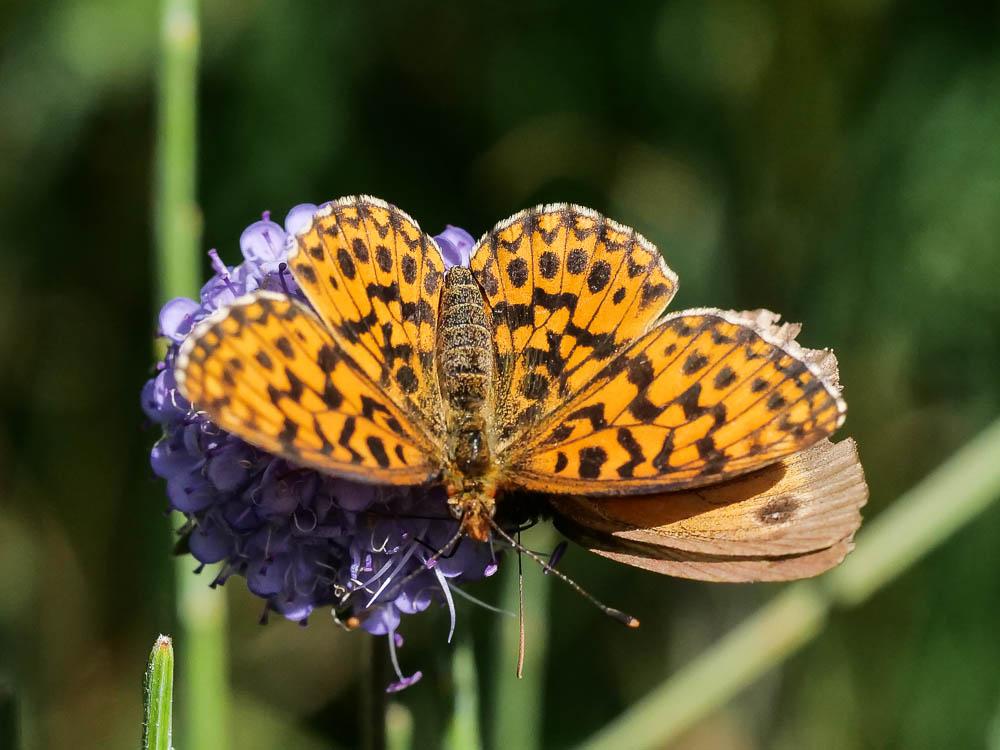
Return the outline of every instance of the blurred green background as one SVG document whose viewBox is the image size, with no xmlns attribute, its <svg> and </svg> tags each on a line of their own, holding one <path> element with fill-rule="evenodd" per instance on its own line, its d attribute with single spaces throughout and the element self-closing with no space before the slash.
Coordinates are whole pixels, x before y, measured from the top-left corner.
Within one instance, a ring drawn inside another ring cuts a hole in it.
<svg viewBox="0 0 1000 750">
<path fill-rule="evenodd" d="M 539 202 L 573 200 L 634 226 L 657 244 L 682 280 L 675 306 L 768 307 L 805 324 L 802 343 L 837 350 L 850 413 L 845 432 L 857 438 L 873 495 L 865 514 L 873 517 L 1000 413 L 1000 5 L 876 0 L 671 2 L 355 3 L 210 0 L 203 5 L 199 184 L 204 243 L 235 264 L 240 230 L 267 208 L 280 217 L 293 204 L 366 191 L 397 204 L 433 233 L 453 222 L 478 235 L 509 214 Z M 19 713 L 26 747 L 129 748 L 138 743 L 142 670 L 155 635 L 173 630 L 170 536 L 163 485 L 152 478 L 146 455 L 157 434 L 144 427 L 137 394 L 149 371 L 157 305 L 151 230 L 158 5 L 150 0 L 10 0 L 0 6 L 0 569 L 0 716 Z M 1000 748 L 1000 508 L 995 506 L 859 609 L 837 613 L 818 640 L 670 746 L 678 748 Z M 643 619 L 637 633 L 618 627 L 562 587 L 554 590 L 546 623 L 551 643 L 543 679 L 542 745 L 561 749 L 586 738 L 778 591 L 780 586 L 726 586 L 676 581 L 620 567 L 572 549 L 561 566 L 601 597 Z M 229 598 L 236 747 L 314 748 L 357 745 L 362 635 L 343 634 L 318 612 L 306 629 L 281 621 L 258 627 L 259 601 L 236 579 L 217 595 Z M 434 747 L 454 701 L 445 610 L 405 620 L 405 668 L 425 671 L 424 682 L 394 698 L 413 713 L 418 747 Z M 514 654 L 495 652 L 497 617 L 459 602 L 459 629 L 475 640 L 485 719 L 493 713 L 492 674 L 513 667 Z M 474 586 L 471 593 L 496 602 L 508 580 Z"/>
</svg>

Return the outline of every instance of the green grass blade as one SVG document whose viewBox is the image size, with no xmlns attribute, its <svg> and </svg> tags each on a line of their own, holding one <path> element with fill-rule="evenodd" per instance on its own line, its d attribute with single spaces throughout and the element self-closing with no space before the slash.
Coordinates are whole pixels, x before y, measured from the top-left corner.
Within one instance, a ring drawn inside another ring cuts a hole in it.
<svg viewBox="0 0 1000 750">
<path fill-rule="evenodd" d="M 790 586 L 705 652 L 580 746 L 578 750 L 610 750 L 625 747 L 635 750 L 661 748 L 737 694 L 742 689 L 779 664 L 821 632 L 827 612 L 834 606 L 855 606 L 901 574 L 1000 497 L 1000 423 L 999 419 L 904 495 L 859 534 L 857 548 L 838 569 L 819 579 Z"/>
<path fill-rule="evenodd" d="M 471 638 L 467 636 L 461 638 L 454 650 L 452 665 L 452 672 L 454 691 L 454 703 L 451 721 L 446 735 L 445 744 L 446 750 L 481 750 L 482 746 L 479 716 L 479 699 L 478 678 Z"/>
<path fill-rule="evenodd" d="M 162 8 L 157 137 L 156 231 L 157 273 L 161 301 L 180 296 L 196 297 L 201 284 L 200 219 L 196 198 L 197 136 L 197 86 L 199 55 L 198 0 L 163 0 Z M 185 750 L 227 750 L 230 746 L 228 719 L 230 706 L 226 634 L 227 612 L 224 593 L 210 590 L 204 577 L 193 576 L 191 559 L 182 556 L 175 567 L 177 611 L 182 649 L 180 666 L 184 688 L 178 697 L 184 718 L 183 745 Z"/>
<path fill-rule="evenodd" d="M 499 631 L 492 667 L 493 689 L 491 732 L 491 747 L 495 750 L 514 748 L 521 750 L 536 750 L 541 747 L 543 698 L 548 649 L 548 620 L 550 588 L 554 578 L 543 574 L 539 566 L 526 558 L 523 566 L 525 582 L 525 638 L 526 644 L 523 679 L 516 678 L 516 659 L 518 650 L 519 624 L 517 618 L 503 617 L 497 619 Z M 503 578 L 500 607 L 511 612 L 518 611 L 518 568 L 515 553 L 509 553 L 501 568 Z M 535 550 L 550 550 L 559 536 L 549 525 L 538 525 L 522 536 L 522 543 Z"/>
<path fill-rule="evenodd" d="M 412 750 L 413 744 L 414 723 L 411 711 L 401 703 L 392 702 L 387 705 L 386 720 L 387 750 Z"/>
<path fill-rule="evenodd" d="M 171 639 L 167 636 L 161 635 L 157 640 L 151 651 L 145 676 L 144 693 L 145 714 L 143 729 L 143 750 L 172 750 L 172 710 L 174 657 Z"/>
</svg>

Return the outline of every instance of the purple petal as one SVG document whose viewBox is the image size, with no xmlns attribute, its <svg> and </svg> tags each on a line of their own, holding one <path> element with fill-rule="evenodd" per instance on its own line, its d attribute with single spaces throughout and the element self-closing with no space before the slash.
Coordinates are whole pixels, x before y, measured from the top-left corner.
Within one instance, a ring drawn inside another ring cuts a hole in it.
<svg viewBox="0 0 1000 750">
<path fill-rule="evenodd" d="M 200 562 L 210 564 L 224 560 L 233 553 L 233 536 L 223 527 L 210 521 L 198 525 L 188 538 L 188 545 L 192 555 Z"/>
<path fill-rule="evenodd" d="M 167 479 L 167 495 L 173 508 L 186 513 L 192 513 L 202 511 L 213 505 L 218 499 L 218 494 L 209 482 L 202 477 L 199 471 L 183 475 L 176 475 Z"/>
<path fill-rule="evenodd" d="M 275 609 L 287 619 L 304 625 L 309 615 L 314 611 L 315 607 L 313 602 L 307 598 L 295 598 L 290 601 L 278 602 L 272 602 Z"/>
<path fill-rule="evenodd" d="M 178 476 L 185 477 L 192 473 L 202 465 L 203 457 L 187 450 L 182 441 L 165 437 L 159 440 L 153 447 L 150 454 L 150 464 L 153 471 L 157 476 L 167 479 Z"/>
<path fill-rule="evenodd" d="M 241 251 L 246 260 L 261 263 L 275 263 L 284 259 L 286 234 L 283 228 L 278 224 L 269 220 L 262 220 L 252 224 L 243 231 L 240 240 Z"/>
<path fill-rule="evenodd" d="M 398 610 L 393 605 L 384 605 L 372 609 L 371 613 L 361 624 L 362 629 L 373 635 L 386 635 L 396 629 L 400 622 L 400 615 Z"/>
<path fill-rule="evenodd" d="M 425 610 L 430 606 L 434 592 L 439 589 L 428 582 L 432 580 L 426 576 L 421 575 L 405 587 L 393 601 L 394 606 L 406 614 L 414 614 Z"/>
<path fill-rule="evenodd" d="M 281 555 L 271 560 L 257 559 L 250 562 L 247 572 L 247 587 L 255 594 L 259 596 L 268 597 L 281 592 L 284 586 L 285 575 L 289 562 L 287 556 Z"/>
<path fill-rule="evenodd" d="M 434 237 L 440 249 L 445 262 L 446 269 L 457 266 L 468 266 L 471 258 L 471 252 L 475 244 L 474 238 L 464 229 L 448 224 L 444 231 Z"/>
<path fill-rule="evenodd" d="M 223 448 L 213 455 L 208 461 L 206 474 L 210 480 L 220 492 L 231 492 L 240 487 L 248 478 L 255 467 L 251 460 L 253 451 L 247 444 L 237 440 L 233 440 L 226 443 Z"/>
<path fill-rule="evenodd" d="M 145 384 L 141 394 L 141 400 L 144 411 L 149 418 L 162 424 L 176 422 L 186 416 L 189 404 L 177 391 L 172 369 L 168 366 Z"/>
<path fill-rule="evenodd" d="M 176 342 L 181 342 L 191 330 L 195 315 L 199 308 L 199 303 L 194 300 L 184 297 L 177 297 L 164 304 L 159 313 L 159 330 L 162 335 Z"/>
<path fill-rule="evenodd" d="M 285 230 L 290 235 L 295 235 L 308 229 L 312 222 L 313 217 L 318 209 L 316 205 L 309 203 L 303 203 L 295 206 L 289 211 L 285 218 Z"/>
<path fill-rule="evenodd" d="M 410 676 L 389 684 L 386 688 L 386 693 L 395 693 L 405 689 L 419 682 L 422 678 L 422 672 L 418 670 Z"/>
<path fill-rule="evenodd" d="M 345 510 L 356 512 L 366 510 L 375 501 L 377 489 L 374 485 L 337 479 L 331 483 L 331 491 L 338 505 Z"/>
</svg>

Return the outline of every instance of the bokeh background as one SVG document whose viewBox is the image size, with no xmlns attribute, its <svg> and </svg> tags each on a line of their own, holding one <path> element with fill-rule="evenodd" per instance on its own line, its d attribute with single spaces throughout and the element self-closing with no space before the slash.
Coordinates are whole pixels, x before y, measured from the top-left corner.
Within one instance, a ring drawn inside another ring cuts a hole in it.
<svg viewBox="0 0 1000 750">
<path fill-rule="evenodd" d="M 280 217 L 291 205 L 365 191 L 397 203 L 433 233 L 452 222 L 478 235 L 504 216 L 541 201 L 580 202 L 636 227 L 658 245 L 682 280 L 675 306 L 768 307 L 804 323 L 803 344 L 836 349 L 851 411 L 845 431 L 857 438 L 873 494 L 865 515 L 873 518 L 1000 413 L 1000 10 L 996 4 L 874 0 L 669 2 L 372 3 L 209 0 L 203 7 L 199 186 L 204 244 L 235 264 L 240 231 L 268 208 Z M 148 450 L 157 435 L 144 425 L 137 394 L 150 371 L 157 306 L 151 211 L 158 7 L 152 0 L 7 0 L 0 13 L 0 716 L 19 715 L 26 747 L 131 748 L 139 739 L 141 671 L 155 635 L 173 629 L 171 538 L 163 488 L 148 469 Z M 1000 507 L 993 507 L 860 608 L 837 612 L 815 642 L 671 745 L 678 748 L 1000 748 Z M 718 586 L 658 578 L 571 550 L 561 565 L 603 598 L 644 620 L 638 633 L 619 628 L 562 587 L 554 590 L 544 625 L 549 634 L 540 729 L 543 747 L 566 748 L 591 734 L 781 589 L 777 586 Z M 357 745 L 362 640 L 316 615 L 306 629 L 278 620 L 257 626 L 260 604 L 237 578 L 215 595 L 229 599 L 234 731 L 241 747 L 314 748 Z M 406 619 L 405 665 L 425 671 L 424 681 L 395 698 L 414 718 L 418 747 L 435 747 L 454 703 L 445 611 Z M 512 669 L 514 654 L 496 649 L 498 617 L 460 604 L 459 627 L 475 642 L 484 722 L 494 714 L 496 671 Z M 510 578 L 474 586 L 473 594 L 497 602 Z"/>
</svg>

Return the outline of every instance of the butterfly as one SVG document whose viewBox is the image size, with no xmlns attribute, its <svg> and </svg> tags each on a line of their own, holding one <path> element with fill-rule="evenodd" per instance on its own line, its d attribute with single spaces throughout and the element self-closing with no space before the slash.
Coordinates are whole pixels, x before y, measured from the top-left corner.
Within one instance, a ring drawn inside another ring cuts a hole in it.
<svg viewBox="0 0 1000 750">
<path fill-rule="evenodd" d="M 475 244 L 469 265 L 447 269 L 438 245 L 406 213 L 383 201 L 365 196 L 339 199 L 318 210 L 308 227 L 289 238 L 288 268 L 310 304 L 267 290 L 246 295 L 197 324 L 178 352 L 175 375 L 182 394 L 220 426 L 265 451 L 331 475 L 387 485 L 441 484 L 463 536 L 488 541 L 506 498 L 527 492 L 542 498 L 558 529 L 590 550 L 623 563 L 675 576 L 720 581 L 783 580 L 815 575 L 837 564 L 850 549 L 868 491 L 853 441 L 829 442 L 846 418 L 833 353 L 804 349 L 794 341 L 799 329 L 766 311 L 737 312 L 706 308 L 663 314 L 679 283 L 657 249 L 637 232 L 579 205 L 539 205 L 499 223 Z"/>
</svg>

